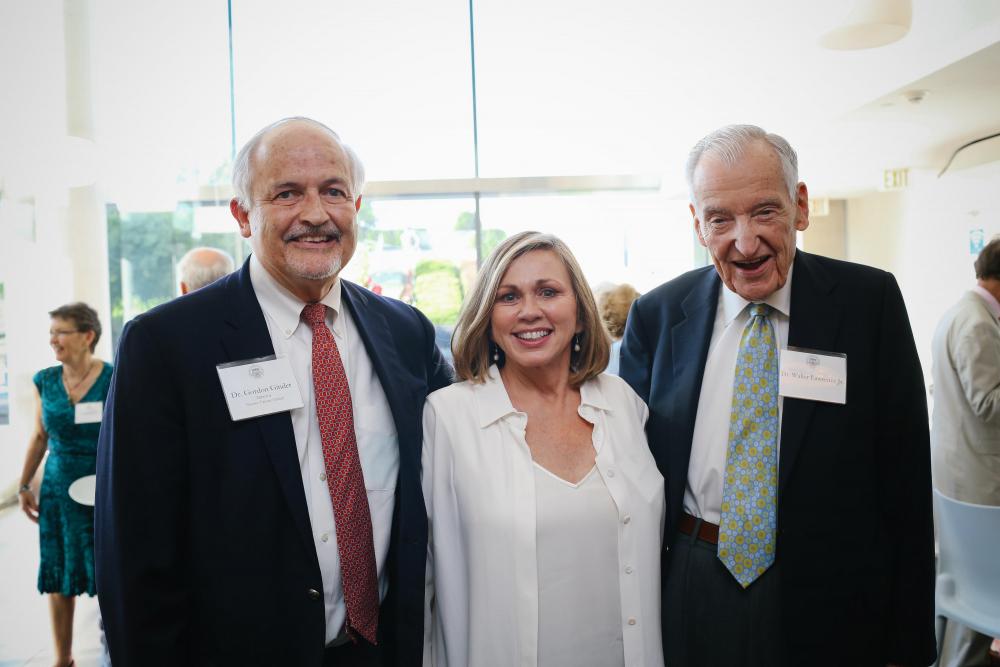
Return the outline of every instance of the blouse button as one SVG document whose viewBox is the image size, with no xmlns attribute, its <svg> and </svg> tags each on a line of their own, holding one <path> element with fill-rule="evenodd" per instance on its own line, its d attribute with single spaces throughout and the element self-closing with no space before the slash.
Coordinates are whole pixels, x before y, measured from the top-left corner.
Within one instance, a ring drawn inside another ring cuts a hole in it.
<svg viewBox="0 0 1000 667">
<path fill-rule="evenodd" d="M 636 625 L 637 621 L 634 617 L 630 617 L 627 621 L 628 625 L 632 626 Z"/>
<path fill-rule="evenodd" d="M 607 472 L 608 477 L 613 477 L 615 476 L 615 472 L 614 469 L 609 469 Z"/>
<path fill-rule="evenodd" d="M 631 522 L 631 518 L 630 515 L 626 515 L 623 519 L 623 523 L 627 525 L 628 524 Z"/>
<path fill-rule="evenodd" d="M 324 533 L 320 536 L 321 541 L 325 543 L 329 541 L 329 535 L 328 533 Z"/>
<path fill-rule="evenodd" d="M 632 574 L 633 572 L 633 568 L 630 566 L 626 566 L 625 571 L 626 574 Z"/>
<path fill-rule="evenodd" d="M 326 481 L 327 477 L 326 473 L 325 472 L 321 472 L 319 476 L 319 480 L 322 481 Z"/>
</svg>

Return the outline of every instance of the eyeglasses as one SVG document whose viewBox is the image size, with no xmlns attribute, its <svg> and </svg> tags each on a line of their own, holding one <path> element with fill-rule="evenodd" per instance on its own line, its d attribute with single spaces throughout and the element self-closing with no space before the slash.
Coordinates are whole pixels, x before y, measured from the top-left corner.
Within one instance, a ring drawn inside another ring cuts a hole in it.
<svg viewBox="0 0 1000 667">
<path fill-rule="evenodd" d="M 60 337 L 76 333 L 80 333 L 80 330 L 49 330 L 50 337 L 60 336 Z"/>
</svg>

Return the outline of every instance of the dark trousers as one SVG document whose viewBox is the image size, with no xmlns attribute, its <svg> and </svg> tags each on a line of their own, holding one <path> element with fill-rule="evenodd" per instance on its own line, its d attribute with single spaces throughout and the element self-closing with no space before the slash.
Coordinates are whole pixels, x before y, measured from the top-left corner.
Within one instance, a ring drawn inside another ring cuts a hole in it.
<svg viewBox="0 0 1000 667">
<path fill-rule="evenodd" d="M 774 565 L 744 590 L 718 558 L 716 545 L 678 533 L 664 581 L 663 620 L 665 663 L 671 667 L 775 667 L 784 664 L 780 626 L 778 579 L 779 573 Z"/>
<path fill-rule="evenodd" d="M 323 667 L 377 667 L 382 664 L 380 647 L 369 643 L 362 638 L 358 638 L 358 643 L 348 641 L 338 646 L 327 648 L 324 653 Z"/>
</svg>

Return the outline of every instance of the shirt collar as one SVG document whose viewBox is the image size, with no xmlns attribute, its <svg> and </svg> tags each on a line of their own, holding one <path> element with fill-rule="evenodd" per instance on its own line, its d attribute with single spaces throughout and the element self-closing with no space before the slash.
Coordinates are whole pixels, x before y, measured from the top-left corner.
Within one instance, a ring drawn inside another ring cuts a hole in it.
<svg viewBox="0 0 1000 667">
<path fill-rule="evenodd" d="M 306 303 L 290 292 L 275 279 L 253 254 L 250 259 L 250 277 L 253 288 L 262 309 L 276 324 L 286 339 L 293 335 L 301 320 L 301 314 Z M 341 308 L 341 284 L 338 276 L 331 288 L 321 301 L 329 309 L 334 312 L 334 321 Z"/>
<path fill-rule="evenodd" d="M 1000 319 L 1000 303 L 988 290 L 977 284 L 971 289 L 981 297 L 992 314 L 995 319 Z"/>
<path fill-rule="evenodd" d="M 519 414 L 512 404 L 502 381 L 499 370 L 495 364 L 490 366 L 485 383 L 476 386 L 478 395 L 477 406 L 480 428 L 484 428 L 496 421 L 513 414 Z M 597 410 L 610 411 L 610 405 L 601 388 L 601 383 L 595 380 L 589 380 L 580 387 L 581 397 L 581 408 L 585 407 Z"/>
<path fill-rule="evenodd" d="M 763 302 L 782 314 L 787 318 L 790 314 L 790 299 L 794 265 L 789 267 L 788 275 L 784 285 L 766 298 Z M 752 303 L 730 289 L 722 282 L 721 287 L 725 320 L 727 326 L 738 316 L 743 312 L 747 305 Z"/>
</svg>

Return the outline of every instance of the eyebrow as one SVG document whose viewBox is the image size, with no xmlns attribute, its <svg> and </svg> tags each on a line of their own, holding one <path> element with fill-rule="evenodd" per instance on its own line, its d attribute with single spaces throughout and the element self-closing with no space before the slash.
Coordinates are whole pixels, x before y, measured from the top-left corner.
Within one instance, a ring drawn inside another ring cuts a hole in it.
<svg viewBox="0 0 1000 667">
<path fill-rule="evenodd" d="M 293 181 L 286 181 L 272 185 L 268 188 L 268 192 L 272 192 L 288 188 L 302 188 L 301 183 Z M 346 189 L 348 182 L 345 178 L 339 177 L 332 177 L 320 183 L 320 189 L 332 185 L 343 185 Z"/>
<path fill-rule="evenodd" d="M 534 286 L 537 287 L 550 283 L 554 284 L 561 287 L 563 286 L 562 282 L 555 278 L 541 278 L 535 281 Z M 497 286 L 497 290 L 506 289 L 520 289 L 520 287 L 513 284 L 505 283 Z"/>
</svg>

